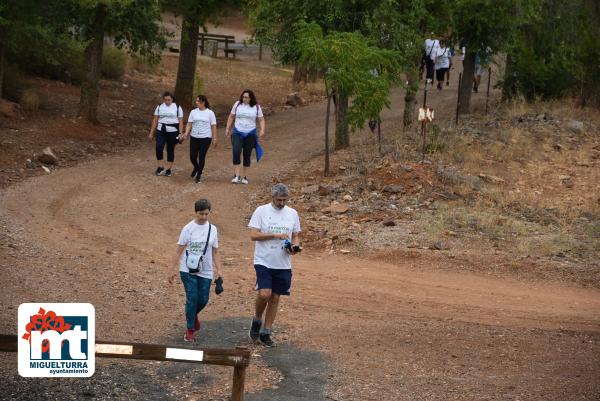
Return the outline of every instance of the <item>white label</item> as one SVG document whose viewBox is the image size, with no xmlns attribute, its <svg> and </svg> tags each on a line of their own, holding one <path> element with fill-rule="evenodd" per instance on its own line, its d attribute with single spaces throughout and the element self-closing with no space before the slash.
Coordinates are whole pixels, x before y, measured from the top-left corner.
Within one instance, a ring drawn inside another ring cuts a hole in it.
<svg viewBox="0 0 600 401">
<path fill-rule="evenodd" d="M 169 359 L 174 359 L 194 361 L 203 361 L 203 351 L 199 350 L 180 349 L 174 348 L 166 348 L 166 353 L 165 357 Z"/>
<path fill-rule="evenodd" d="M 95 349 L 96 354 L 113 354 L 132 355 L 133 351 L 133 346 L 129 345 L 107 344 L 96 344 Z"/>
</svg>

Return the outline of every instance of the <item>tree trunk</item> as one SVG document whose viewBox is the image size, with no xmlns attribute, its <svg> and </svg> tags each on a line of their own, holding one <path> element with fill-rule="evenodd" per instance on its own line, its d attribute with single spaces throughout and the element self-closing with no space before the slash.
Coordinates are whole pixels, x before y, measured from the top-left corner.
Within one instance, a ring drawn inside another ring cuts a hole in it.
<svg viewBox="0 0 600 401">
<path fill-rule="evenodd" d="M 84 52 L 85 58 L 84 73 L 81 91 L 79 109 L 79 115 L 86 117 L 91 123 L 98 123 L 97 113 L 99 94 L 99 83 L 104 40 L 104 36 L 105 26 L 108 15 L 108 7 L 104 4 L 97 4 L 95 11 L 94 20 L 91 26 L 90 41 L 86 47 Z"/>
<path fill-rule="evenodd" d="M 347 113 L 348 109 L 349 101 L 348 95 L 340 91 L 336 91 L 336 120 L 335 143 L 335 149 L 337 150 L 346 148 L 350 146 L 349 130 L 347 118 Z"/>
<path fill-rule="evenodd" d="M 471 96 L 473 89 L 473 81 L 475 61 L 475 53 L 468 51 L 468 46 L 467 49 L 463 65 L 463 72 L 461 85 L 459 89 L 459 96 L 460 100 L 459 111 L 460 114 L 468 114 L 470 111 L 470 104 Z"/>
<path fill-rule="evenodd" d="M 181 33 L 180 52 L 178 69 L 175 90 L 175 97 L 178 104 L 189 110 L 193 104 L 194 92 L 193 94 L 194 86 L 198 46 L 198 41 L 199 23 L 200 19 L 199 15 L 186 15 L 183 20 Z"/>
<path fill-rule="evenodd" d="M 4 97 L 3 96 L 3 90 L 4 68 L 4 63 L 5 65 L 4 58 L 5 50 L 4 41 L 4 32 L 0 31 L 0 98 Z"/>
<path fill-rule="evenodd" d="M 517 93 L 516 84 L 514 76 L 514 62 L 512 57 L 509 52 L 506 57 L 506 62 L 503 80 L 502 91 L 502 100 L 506 101 L 510 100 L 515 97 Z"/>
<path fill-rule="evenodd" d="M 324 176 L 329 176 L 330 168 L 330 153 L 329 142 L 330 144 L 329 135 L 329 126 L 330 116 L 331 102 L 332 94 L 327 90 L 327 105 L 326 114 L 325 137 L 325 157 Z"/>
<path fill-rule="evenodd" d="M 407 80 L 407 85 L 405 97 L 405 104 L 403 116 L 403 127 L 406 128 L 410 127 L 415 120 L 416 110 L 416 95 L 418 91 L 419 85 L 419 71 L 414 68 L 407 72 L 406 76 Z"/>
<path fill-rule="evenodd" d="M 293 77 L 293 83 L 296 84 L 302 83 L 306 84 L 308 79 L 308 69 L 306 65 L 301 65 L 301 64 L 295 66 Z"/>
</svg>

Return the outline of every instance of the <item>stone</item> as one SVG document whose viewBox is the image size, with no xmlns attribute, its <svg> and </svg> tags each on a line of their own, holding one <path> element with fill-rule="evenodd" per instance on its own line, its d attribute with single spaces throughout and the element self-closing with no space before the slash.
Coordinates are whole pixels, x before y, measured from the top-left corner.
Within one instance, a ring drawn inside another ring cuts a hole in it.
<svg viewBox="0 0 600 401">
<path fill-rule="evenodd" d="M 346 249 L 343 249 L 339 251 L 343 254 L 349 254 L 350 252 L 350 251 Z"/>
<path fill-rule="evenodd" d="M 430 245 L 429 249 L 434 250 L 449 250 L 450 248 L 448 244 L 443 242 L 436 242 L 431 245 Z"/>
<path fill-rule="evenodd" d="M 324 196 L 328 195 L 332 192 L 330 186 L 326 186 L 320 185 L 318 187 L 318 191 L 319 195 Z"/>
<path fill-rule="evenodd" d="M 49 174 L 51 171 L 50 169 L 45 166 L 42 166 L 42 168 L 45 172 Z"/>
<path fill-rule="evenodd" d="M 572 120 L 567 123 L 567 128 L 571 131 L 575 133 L 582 133 L 584 128 L 584 126 L 583 122 L 576 120 Z"/>
<path fill-rule="evenodd" d="M 305 103 L 304 99 L 301 98 L 298 92 L 294 92 L 287 95 L 287 97 L 286 104 L 294 107 L 303 105 Z"/>
<path fill-rule="evenodd" d="M 341 214 L 346 213 L 349 209 L 348 205 L 344 204 L 332 204 L 329 208 L 330 212 L 335 213 Z"/>
<path fill-rule="evenodd" d="M 301 188 L 301 193 L 304 194 L 310 194 L 315 193 L 319 191 L 319 185 L 314 184 L 316 185 L 312 185 L 305 187 Z"/>
<path fill-rule="evenodd" d="M 478 176 L 484 181 L 489 183 L 496 184 L 500 184 L 505 183 L 505 180 L 496 176 L 480 173 Z"/>
<path fill-rule="evenodd" d="M 402 186 L 398 185 L 387 185 L 382 188 L 383 193 L 384 192 L 389 193 L 394 193 L 394 194 L 403 192 L 403 190 Z"/>
<path fill-rule="evenodd" d="M 553 149 L 557 151 L 560 151 L 564 149 L 563 145 L 559 144 L 561 143 L 557 143 L 553 145 Z"/>
<path fill-rule="evenodd" d="M 54 165 L 58 163 L 58 159 L 57 157 L 52 151 L 50 147 L 46 147 L 42 152 L 41 154 L 37 155 L 36 156 L 36 160 L 40 162 L 45 164 Z"/>
<path fill-rule="evenodd" d="M 19 104 L 9 101 L 8 100 L 0 99 L 0 115 L 1 115 L 8 118 L 15 118 L 19 116 L 20 112 L 20 108 Z"/>
<path fill-rule="evenodd" d="M 353 201 L 353 199 L 351 195 L 348 194 L 344 196 L 343 199 L 344 201 L 348 202 Z"/>
<path fill-rule="evenodd" d="M 390 217 L 383 220 L 382 224 L 387 227 L 396 226 L 396 225 L 395 221 L 393 217 Z"/>
</svg>

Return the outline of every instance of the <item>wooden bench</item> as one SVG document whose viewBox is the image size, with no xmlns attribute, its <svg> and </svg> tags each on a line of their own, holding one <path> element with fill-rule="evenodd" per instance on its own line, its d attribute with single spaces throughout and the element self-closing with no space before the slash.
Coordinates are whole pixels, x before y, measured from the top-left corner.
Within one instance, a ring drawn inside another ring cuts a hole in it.
<svg viewBox="0 0 600 401">
<path fill-rule="evenodd" d="M 205 40 L 215 41 L 219 43 L 224 43 L 225 45 L 223 50 L 226 58 L 228 58 L 230 53 L 235 60 L 236 56 L 236 52 L 241 49 L 233 49 L 229 48 L 229 44 L 235 44 L 235 37 L 231 35 L 227 35 L 215 34 L 201 32 L 198 36 L 199 42 L 200 54 L 204 56 L 205 44 Z"/>
</svg>

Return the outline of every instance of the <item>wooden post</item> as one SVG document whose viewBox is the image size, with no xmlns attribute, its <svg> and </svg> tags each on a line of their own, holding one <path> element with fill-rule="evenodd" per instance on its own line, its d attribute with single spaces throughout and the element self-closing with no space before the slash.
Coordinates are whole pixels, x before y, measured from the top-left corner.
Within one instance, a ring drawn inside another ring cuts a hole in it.
<svg viewBox="0 0 600 401">
<path fill-rule="evenodd" d="M 263 48 L 262 43 L 259 43 L 259 61 L 263 60 L 262 59 L 263 52 Z"/>
<path fill-rule="evenodd" d="M 225 37 L 225 57 L 228 58 L 228 53 L 229 55 L 228 50 L 229 50 L 228 47 L 229 38 L 227 37 Z"/>
<path fill-rule="evenodd" d="M 201 33 L 200 36 L 200 54 L 203 55 L 204 55 L 205 42 L 205 38 L 204 34 Z"/>
<path fill-rule="evenodd" d="M 330 162 L 329 157 L 329 126 L 330 114 L 331 102 L 333 94 L 327 91 L 328 98 L 327 105 L 326 117 L 325 134 L 325 157 L 324 176 L 329 176 L 329 166 Z"/>
<path fill-rule="evenodd" d="M 382 145 L 381 126 L 381 118 L 379 117 L 377 121 L 377 125 L 378 141 L 379 154 L 382 155 Z"/>
<path fill-rule="evenodd" d="M 232 397 L 232 401 L 243 401 L 244 397 L 245 376 L 246 370 L 246 366 L 234 366 L 233 380 Z M 248 351 L 247 348 L 238 346 L 235 350 L 243 350 Z"/>
<path fill-rule="evenodd" d="M 462 79 L 462 73 L 463 72 L 459 73 L 459 79 L 457 97 L 457 104 L 456 109 L 455 124 L 457 127 L 458 123 L 459 111 L 460 103 L 460 90 Z"/>
<path fill-rule="evenodd" d="M 426 129 L 426 125 L 425 121 L 426 120 L 422 121 L 421 133 L 422 139 L 422 161 L 426 160 L 425 159 L 425 149 Z M 427 91 L 427 79 L 425 84 L 424 91 L 423 109 L 426 111 Z"/>
<path fill-rule="evenodd" d="M 232 401 L 243 401 L 244 395 L 244 385 L 246 368 L 250 361 L 250 350 L 245 347 L 236 347 L 236 349 L 200 349 L 189 347 L 171 347 L 166 345 L 99 341 L 95 341 L 95 357 L 126 359 L 180 362 L 230 366 L 234 367 L 232 397 Z M 17 335 L 10 335 L 0 334 L 0 352 L 18 352 L 18 342 Z"/>
<path fill-rule="evenodd" d="M 489 67 L 488 72 L 488 81 L 487 85 L 486 102 L 485 112 L 487 115 L 488 111 L 488 106 L 490 90 L 491 79 L 491 75 L 492 71 L 491 67 Z"/>
</svg>

